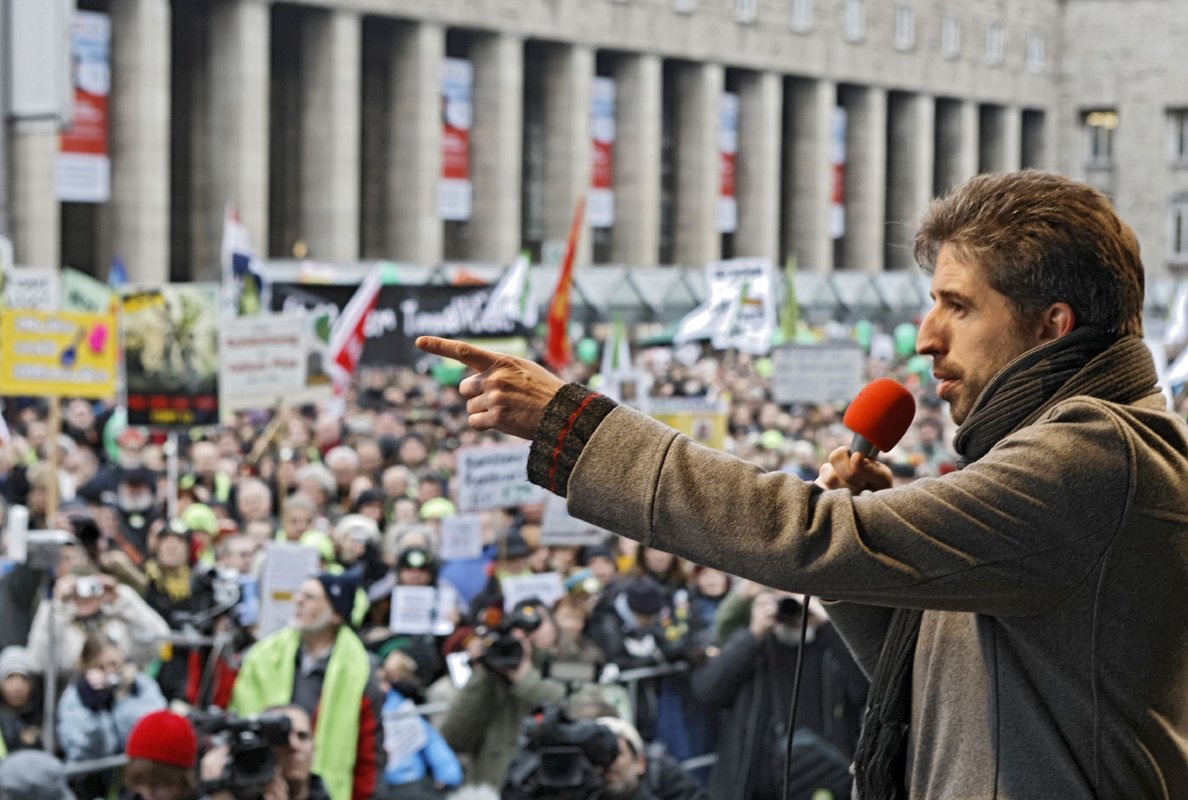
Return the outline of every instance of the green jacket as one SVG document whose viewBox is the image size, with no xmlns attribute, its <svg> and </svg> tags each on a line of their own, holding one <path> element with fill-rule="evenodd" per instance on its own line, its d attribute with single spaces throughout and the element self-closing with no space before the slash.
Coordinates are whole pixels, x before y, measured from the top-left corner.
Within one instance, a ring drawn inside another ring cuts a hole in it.
<svg viewBox="0 0 1188 800">
<path fill-rule="evenodd" d="M 339 630 L 329 661 L 315 720 L 313 772 L 321 777 L 332 800 L 351 800 L 360 712 L 370 673 L 370 662 L 363 644 L 348 626 L 343 625 Z M 291 703 L 300 639 L 299 631 L 287 627 L 260 641 L 249 650 L 234 684 L 230 708 L 240 715 L 257 714 L 269 707 Z"/>
</svg>

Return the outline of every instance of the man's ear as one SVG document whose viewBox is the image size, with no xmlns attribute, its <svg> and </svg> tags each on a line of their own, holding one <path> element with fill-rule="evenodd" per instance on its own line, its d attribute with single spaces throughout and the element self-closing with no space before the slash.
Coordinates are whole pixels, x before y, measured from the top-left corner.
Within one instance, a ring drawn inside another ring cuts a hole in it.
<svg viewBox="0 0 1188 800">
<path fill-rule="evenodd" d="M 1063 337 L 1072 331 L 1076 326 L 1076 315 L 1070 305 L 1064 302 L 1056 302 L 1047 307 L 1041 314 L 1037 324 L 1036 332 L 1040 342 L 1047 342 Z"/>
</svg>

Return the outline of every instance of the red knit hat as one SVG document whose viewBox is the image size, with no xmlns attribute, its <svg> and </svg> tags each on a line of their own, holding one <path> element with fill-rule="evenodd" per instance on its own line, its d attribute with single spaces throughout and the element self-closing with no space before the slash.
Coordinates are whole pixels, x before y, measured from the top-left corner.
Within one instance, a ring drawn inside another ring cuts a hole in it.
<svg viewBox="0 0 1188 800">
<path fill-rule="evenodd" d="M 196 735 L 189 721 L 183 716 L 167 710 L 161 710 L 147 714 L 138 721 L 129 734 L 126 746 L 126 755 L 131 759 L 141 759 L 187 769 L 193 767 L 197 759 L 198 743 Z"/>
</svg>

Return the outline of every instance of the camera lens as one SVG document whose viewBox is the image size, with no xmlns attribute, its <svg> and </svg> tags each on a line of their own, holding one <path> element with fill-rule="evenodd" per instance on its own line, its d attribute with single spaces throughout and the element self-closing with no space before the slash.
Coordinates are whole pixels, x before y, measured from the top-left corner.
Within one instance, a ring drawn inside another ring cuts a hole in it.
<svg viewBox="0 0 1188 800">
<path fill-rule="evenodd" d="M 776 614 L 777 621 L 787 624 L 797 624 L 801 615 L 803 607 L 799 601 L 792 597 L 783 597 L 778 602 Z"/>
</svg>

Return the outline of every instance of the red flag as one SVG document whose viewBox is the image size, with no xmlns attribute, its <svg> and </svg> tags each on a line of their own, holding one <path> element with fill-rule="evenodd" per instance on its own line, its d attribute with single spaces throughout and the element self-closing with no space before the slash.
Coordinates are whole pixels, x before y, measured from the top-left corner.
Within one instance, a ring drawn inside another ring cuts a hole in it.
<svg viewBox="0 0 1188 800">
<path fill-rule="evenodd" d="M 572 362 L 568 332 L 571 307 L 572 272 L 580 230 L 585 217 L 585 195 L 579 197 L 569 232 L 566 250 L 558 280 L 547 314 L 547 330 L 544 360 L 551 370 L 559 371 Z"/>
<path fill-rule="evenodd" d="M 365 339 L 365 321 L 376 306 L 382 283 L 380 268 L 374 268 L 367 275 L 331 328 L 328 351 L 330 371 L 336 392 L 344 391 L 356 369 Z"/>
</svg>

